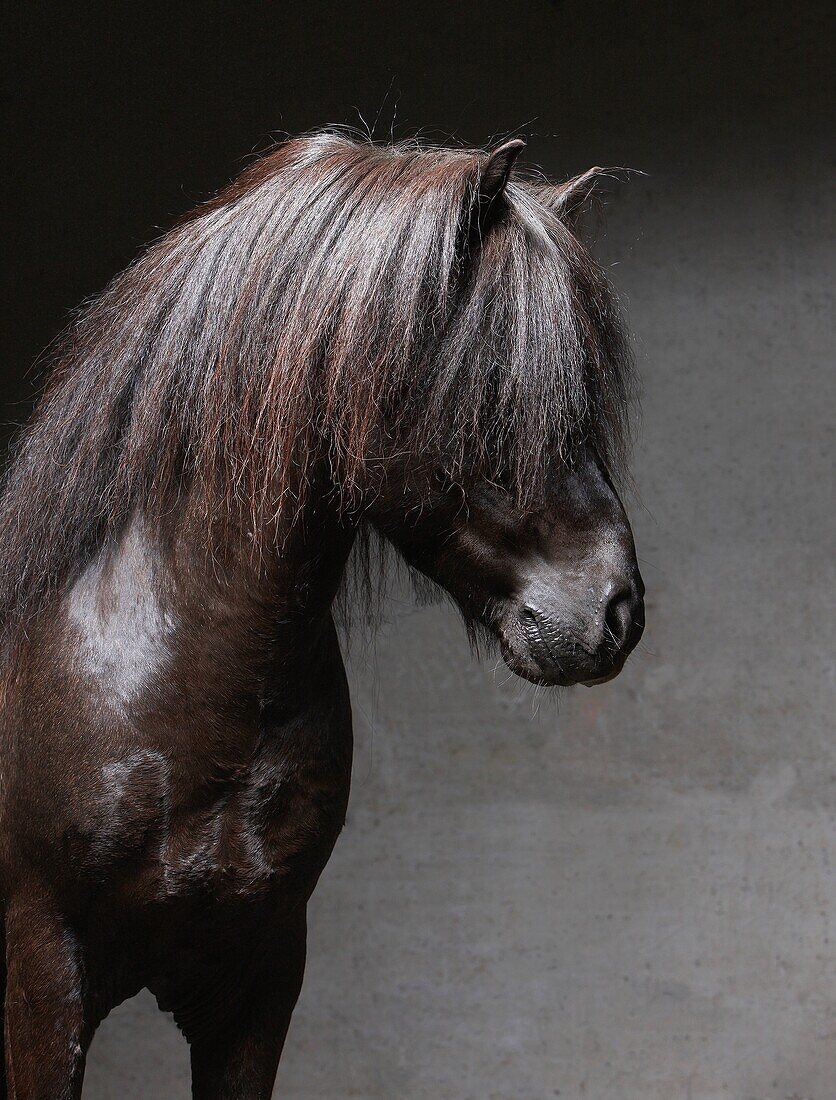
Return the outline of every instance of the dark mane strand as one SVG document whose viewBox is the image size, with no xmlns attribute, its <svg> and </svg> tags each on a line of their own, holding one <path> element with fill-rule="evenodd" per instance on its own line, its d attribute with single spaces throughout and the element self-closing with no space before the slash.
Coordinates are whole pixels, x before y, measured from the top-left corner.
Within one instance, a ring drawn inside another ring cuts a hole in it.
<svg viewBox="0 0 836 1100">
<path fill-rule="evenodd" d="M 522 505 L 532 505 L 544 491 L 549 463 L 583 439 L 592 441 L 612 470 L 623 460 L 631 372 L 618 313 L 604 275 L 550 207 L 548 188 L 514 176 L 486 221 L 479 218 L 478 188 L 484 153 L 406 145 L 381 147 L 325 132 L 285 142 L 154 244 L 89 306 L 60 345 L 46 393 L 9 466 L 0 506 L 0 619 L 8 625 L 30 616 L 137 513 L 150 523 L 177 509 L 208 530 L 230 523 L 245 533 L 257 555 L 302 511 L 318 464 L 325 465 L 342 508 L 360 515 L 371 476 L 398 455 L 445 462 L 452 474 L 504 479 Z"/>
</svg>

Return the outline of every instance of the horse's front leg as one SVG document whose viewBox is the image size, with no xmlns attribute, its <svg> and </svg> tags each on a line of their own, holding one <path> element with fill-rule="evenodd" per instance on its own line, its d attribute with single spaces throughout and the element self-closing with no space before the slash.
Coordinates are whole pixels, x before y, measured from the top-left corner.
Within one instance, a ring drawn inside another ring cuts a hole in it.
<svg viewBox="0 0 836 1100">
<path fill-rule="evenodd" d="M 33 891 L 10 899 L 5 914 L 6 930 L 7 979 L 5 999 L 5 1051 L 8 1094 L 11 1100 L 73 1100 L 80 1097 L 85 1064 L 86 1028 L 81 951 L 71 931 L 45 893 Z"/>
<path fill-rule="evenodd" d="M 265 965 L 240 993 L 233 979 L 228 988 L 236 989 L 234 1004 L 224 1006 L 222 1025 L 194 1031 L 183 1027 L 191 1047 L 192 1093 L 194 1100 L 269 1100 L 292 1013 L 301 988 L 305 959 L 305 941 L 303 936 L 284 946 L 281 966 Z"/>
</svg>

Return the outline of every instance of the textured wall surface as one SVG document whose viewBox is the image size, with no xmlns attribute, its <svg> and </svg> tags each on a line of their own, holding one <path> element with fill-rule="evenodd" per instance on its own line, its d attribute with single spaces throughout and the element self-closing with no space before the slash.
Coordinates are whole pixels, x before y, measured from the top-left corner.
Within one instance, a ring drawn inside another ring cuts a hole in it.
<svg viewBox="0 0 836 1100">
<path fill-rule="evenodd" d="M 394 600 L 375 646 L 351 658 L 358 752 L 348 825 L 310 906 L 310 965 L 280 1071 L 276 1096 L 313 1100 L 832 1100 L 836 1086 L 836 822 L 836 747 L 833 734 L 833 648 L 832 313 L 825 293 L 833 271 L 830 167 L 821 120 L 825 6 L 800 4 L 788 32 L 778 5 L 697 5 L 675 16 L 667 5 L 584 5 L 523 3 L 513 24 L 483 18 L 478 7 L 413 6 L 414 27 L 347 23 L 327 49 L 305 39 L 317 119 L 345 116 L 347 102 L 375 108 L 380 96 L 367 71 L 384 55 L 410 121 L 458 127 L 475 140 L 528 121 L 532 156 L 558 177 L 602 161 L 649 171 L 612 197 L 599 247 L 626 299 L 646 395 L 634 470 L 642 499 L 630 507 L 648 591 L 648 630 L 622 676 L 609 686 L 545 697 L 471 656 L 452 611 Z M 145 995 L 115 1011 L 94 1041 L 85 1097 L 188 1097 L 187 1051 L 173 1025 Z"/>
</svg>

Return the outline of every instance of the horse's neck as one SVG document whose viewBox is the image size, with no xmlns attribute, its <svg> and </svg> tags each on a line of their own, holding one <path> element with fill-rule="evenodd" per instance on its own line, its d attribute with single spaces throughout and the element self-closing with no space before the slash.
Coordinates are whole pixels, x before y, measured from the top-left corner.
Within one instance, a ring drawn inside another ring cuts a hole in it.
<svg viewBox="0 0 836 1100">
<path fill-rule="evenodd" d="M 351 546 L 352 535 L 322 511 L 297 523 L 269 559 L 253 562 L 244 545 L 223 557 L 209 555 L 183 532 L 164 540 L 141 521 L 134 521 L 116 546 L 94 560 L 69 590 L 66 605 L 72 643 L 77 646 L 82 666 L 122 704 L 167 696 L 187 697 L 206 714 L 283 704 L 291 708 L 314 696 L 335 662 L 336 644 L 330 608 Z"/>
</svg>

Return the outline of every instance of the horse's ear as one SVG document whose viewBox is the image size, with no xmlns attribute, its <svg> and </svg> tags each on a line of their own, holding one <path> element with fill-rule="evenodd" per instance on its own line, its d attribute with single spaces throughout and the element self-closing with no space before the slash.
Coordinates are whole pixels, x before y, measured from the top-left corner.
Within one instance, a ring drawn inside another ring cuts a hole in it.
<svg viewBox="0 0 836 1100">
<path fill-rule="evenodd" d="M 572 224 L 586 202 L 594 192 L 595 188 L 601 177 L 607 174 L 607 170 L 599 167 L 594 167 L 564 183 L 551 187 L 549 195 L 549 206 L 560 219 L 568 224 Z"/>
<path fill-rule="evenodd" d="M 516 138 L 505 142 L 489 152 L 483 165 L 479 179 L 478 190 L 479 196 L 483 204 L 488 205 L 504 190 L 517 157 L 526 144 L 522 139 Z"/>
</svg>

